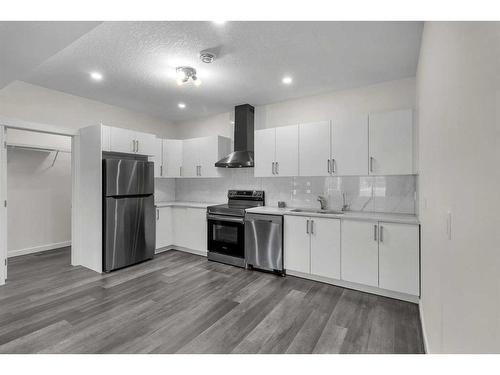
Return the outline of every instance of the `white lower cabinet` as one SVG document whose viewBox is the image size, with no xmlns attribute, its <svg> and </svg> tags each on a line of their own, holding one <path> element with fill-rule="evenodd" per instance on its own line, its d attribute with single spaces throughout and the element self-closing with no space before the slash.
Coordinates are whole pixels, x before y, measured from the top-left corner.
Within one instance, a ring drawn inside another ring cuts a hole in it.
<svg viewBox="0 0 500 375">
<path fill-rule="evenodd" d="M 340 220 L 334 219 L 317 218 L 294 216 L 285 216 L 284 236 L 285 260 L 285 269 L 288 271 L 295 271 L 307 274 L 338 279 L 340 278 Z"/>
<path fill-rule="evenodd" d="M 320 218 L 311 218 L 311 256 L 310 260 L 311 274 L 329 278 L 340 279 L 341 273 L 341 225 L 340 220 L 336 219 Z"/>
<path fill-rule="evenodd" d="M 372 222 L 343 220 L 342 225 L 342 258 L 341 267 L 342 279 L 348 281 L 378 287 L 378 226 L 377 222 Z"/>
<path fill-rule="evenodd" d="M 379 222 L 379 287 L 385 289 L 413 295 L 419 295 L 419 228 L 415 225 L 411 225 Z"/>
<path fill-rule="evenodd" d="M 173 229 L 172 207 L 156 207 L 156 249 L 160 249 L 167 246 L 174 244 Z"/>
<path fill-rule="evenodd" d="M 206 211 L 205 209 L 185 207 L 172 207 L 172 213 L 174 245 L 203 252 L 207 252 L 207 232 Z"/>
</svg>

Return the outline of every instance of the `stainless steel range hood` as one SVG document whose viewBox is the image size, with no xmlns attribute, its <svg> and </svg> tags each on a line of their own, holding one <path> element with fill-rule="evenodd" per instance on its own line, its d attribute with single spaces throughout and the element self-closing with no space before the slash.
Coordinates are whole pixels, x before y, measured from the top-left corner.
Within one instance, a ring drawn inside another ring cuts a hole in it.
<svg viewBox="0 0 500 375">
<path fill-rule="evenodd" d="M 215 167 L 232 168 L 243 168 L 254 167 L 254 107 L 248 104 L 235 106 L 234 148 L 234 152 L 215 163 Z"/>
</svg>

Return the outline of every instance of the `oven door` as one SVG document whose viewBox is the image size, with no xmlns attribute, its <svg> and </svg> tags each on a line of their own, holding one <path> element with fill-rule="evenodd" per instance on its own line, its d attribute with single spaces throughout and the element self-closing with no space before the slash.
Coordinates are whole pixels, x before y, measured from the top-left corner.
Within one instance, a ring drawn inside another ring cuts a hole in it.
<svg viewBox="0 0 500 375">
<path fill-rule="evenodd" d="M 230 216 L 207 214 L 208 244 L 208 251 L 240 258 L 244 258 L 244 218 Z"/>
</svg>

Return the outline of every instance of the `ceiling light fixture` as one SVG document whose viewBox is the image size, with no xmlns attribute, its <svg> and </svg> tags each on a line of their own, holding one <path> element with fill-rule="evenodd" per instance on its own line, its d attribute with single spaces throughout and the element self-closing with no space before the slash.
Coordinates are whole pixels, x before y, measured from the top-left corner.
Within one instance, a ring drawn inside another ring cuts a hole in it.
<svg viewBox="0 0 500 375">
<path fill-rule="evenodd" d="M 282 83 L 285 84 L 289 85 L 290 84 L 294 81 L 293 80 L 291 77 L 287 76 L 286 76 L 282 78 Z"/>
<path fill-rule="evenodd" d="M 186 104 L 181 102 L 182 103 L 178 103 L 178 107 L 181 109 L 185 109 L 186 108 Z"/>
<path fill-rule="evenodd" d="M 221 20 L 214 20 L 213 23 L 220 26 L 224 25 L 226 22 L 227 21 Z"/>
<path fill-rule="evenodd" d="M 90 77 L 94 80 L 97 81 L 101 81 L 103 79 L 103 75 L 101 73 L 94 71 L 90 73 Z"/>
<path fill-rule="evenodd" d="M 177 67 L 176 70 L 176 81 L 179 86 L 188 83 L 189 81 L 193 82 L 197 87 L 201 84 L 201 80 L 197 77 L 197 74 L 196 69 L 187 66 L 183 66 L 181 67 Z"/>
</svg>

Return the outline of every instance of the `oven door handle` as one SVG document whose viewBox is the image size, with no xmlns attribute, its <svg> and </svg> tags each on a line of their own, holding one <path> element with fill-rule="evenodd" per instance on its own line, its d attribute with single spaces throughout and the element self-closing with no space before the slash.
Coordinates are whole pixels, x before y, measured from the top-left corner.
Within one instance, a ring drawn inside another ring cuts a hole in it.
<svg viewBox="0 0 500 375">
<path fill-rule="evenodd" d="M 221 221 L 234 222 L 242 224 L 244 224 L 244 218 L 241 218 L 229 216 L 215 215 L 211 214 L 207 214 L 207 219 L 210 220 Z"/>
</svg>

